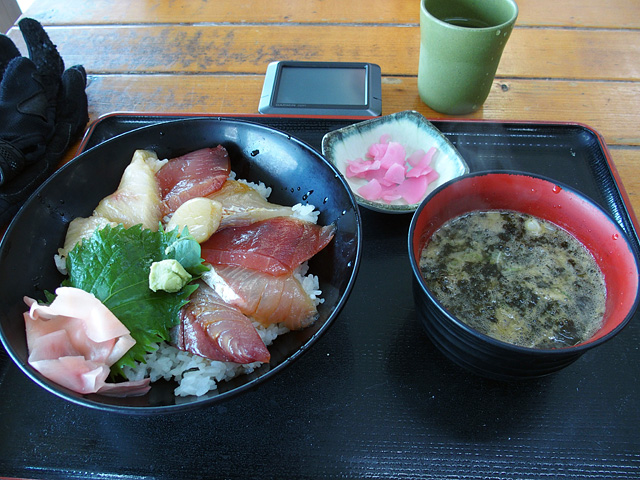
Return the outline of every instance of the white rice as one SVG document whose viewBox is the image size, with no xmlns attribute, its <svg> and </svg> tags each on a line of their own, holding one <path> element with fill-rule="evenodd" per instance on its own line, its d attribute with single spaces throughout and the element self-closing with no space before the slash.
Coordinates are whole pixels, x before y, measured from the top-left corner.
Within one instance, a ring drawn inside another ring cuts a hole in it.
<svg viewBox="0 0 640 480">
<path fill-rule="evenodd" d="M 256 182 L 250 182 L 246 180 L 242 179 L 236 179 L 236 174 L 232 171 L 229 177 L 230 178 L 247 185 L 251 187 L 258 192 L 266 199 L 270 196 L 272 192 L 272 188 L 267 186 L 262 182 L 254 183 Z"/>
<path fill-rule="evenodd" d="M 318 219 L 320 212 L 316 210 L 314 205 L 308 204 L 304 204 L 298 203 L 291 208 L 293 212 L 292 216 L 312 223 L 317 224 Z"/>
<path fill-rule="evenodd" d="M 320 297 L 322 292 L 319 288 L 319 279 L 317 276 L 308 273 L 308 263 L 304 261 L 294 272 L 294 276 L 301 284 L 306 293 L 308 294 L 316 307 L 320 304 L 324 302 L 324 299 Z"/>
</svg>

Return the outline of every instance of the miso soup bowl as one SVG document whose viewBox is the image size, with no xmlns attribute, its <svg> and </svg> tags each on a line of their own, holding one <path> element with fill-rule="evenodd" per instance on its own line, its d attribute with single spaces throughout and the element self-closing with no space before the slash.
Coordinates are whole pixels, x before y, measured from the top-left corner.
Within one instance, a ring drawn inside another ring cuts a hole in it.
<svg viewBox="0 0 640 480">
<path fill-rule="evenodd" d="M 450 181 L 432 192 L 418 207 L 411 221 L 408 240 L 409 254 L 413 275 L 413 294 L 418 318 L 432 343 L 447 357 L 457 364 L 482 376 L 499 380 L 514 380 L 539 377 L 553 373 L 571 364 L 587 351 L 609 340 L 621 331 L 633 316 L 638 305 L 639 284 L 637 255 L 625 233 L 608 213 L 588 198 L 567 186 L 546 178 L 525 173 L 492 171 L 469 174 Z M 604 276 L 606 288 L 606 305 L 602 326 L 591 338 L 574 346 L 554 349 L 541 349 L 516 346 L 487 336 L 468 326 L 445 308 L 432 293 L 421 276 L 419 265 L 420 253 L 435 231 L 449 220 L 468 212 L 495 209 L 517 211 L 547 220 L 569 232 L 587 248 L 595 259 Z"/>
</svg>

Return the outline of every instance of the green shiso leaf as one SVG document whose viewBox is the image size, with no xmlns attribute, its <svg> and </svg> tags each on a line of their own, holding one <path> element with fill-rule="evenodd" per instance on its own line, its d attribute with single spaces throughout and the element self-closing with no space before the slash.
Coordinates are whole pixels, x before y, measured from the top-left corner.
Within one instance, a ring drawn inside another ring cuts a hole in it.
<svg viewBox="0 0 640 480">
<path fill-rule="evenodd" d="M 161 227 L 156 233 L 139 225 L 129 228 L 120 225 L 115 227 L 108 226 L 94 233 L 92 237 L 84 240 L 73 248 L 66 258 L 68 277 L 62 285 L 79 288 L 95 295 L 128 328 L 136 343 L 112 368 L 112 376 L 122 375 L 122 367 L 126 365 L 134 366 L 138 362 L 143 362 L 145 354 L 155 350 L 157 343 L 169 340 L 171 328 L 179 324 L 179 311 L 188 301 L 189 296 L 197 289 L 197 285 L 189 284 L 177 293 L 155 292 L 149 289 L 149 270 L 152 263 L 166 259 L 173 259 L 187 263 L 184 267 L 195 277 L 207 269 L 202 264 L 199 244 L 185 231 L 179 233 L 177 229 L 165 233 Z"/>
</svg>

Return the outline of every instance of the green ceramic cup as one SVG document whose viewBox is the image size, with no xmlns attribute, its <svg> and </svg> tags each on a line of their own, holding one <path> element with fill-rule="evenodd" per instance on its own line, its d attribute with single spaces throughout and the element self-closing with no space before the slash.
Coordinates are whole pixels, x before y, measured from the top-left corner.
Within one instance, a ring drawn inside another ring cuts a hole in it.
<svg viewBox="0 0 640 480">
<path fill-rule="evenodd" d="M 421 37 L 418 78 L 418 90 L 422 101 L 434 110 L 447 114 L 456 115 L 474 112 L 482 106 L 489 94 L 502 53 L 515 23 L 518 13 L 517 4 L 512 0 L 420 0 L 420 29 Z"/>
</svg>

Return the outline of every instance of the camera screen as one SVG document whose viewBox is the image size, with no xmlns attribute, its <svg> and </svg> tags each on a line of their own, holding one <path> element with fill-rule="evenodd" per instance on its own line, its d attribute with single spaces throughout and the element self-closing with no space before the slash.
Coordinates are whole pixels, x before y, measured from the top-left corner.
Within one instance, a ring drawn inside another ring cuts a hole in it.
<svg viewBox="0 0 640 480">
<path fill-rule="evenodd" d="M 275 105 L 334 105 L 338 106 L 357 105 L 367 105 L 367 72 L 366 67 L 319 67 L 287 66 L 282 66 L 275 99 Z"/>
</svg>

